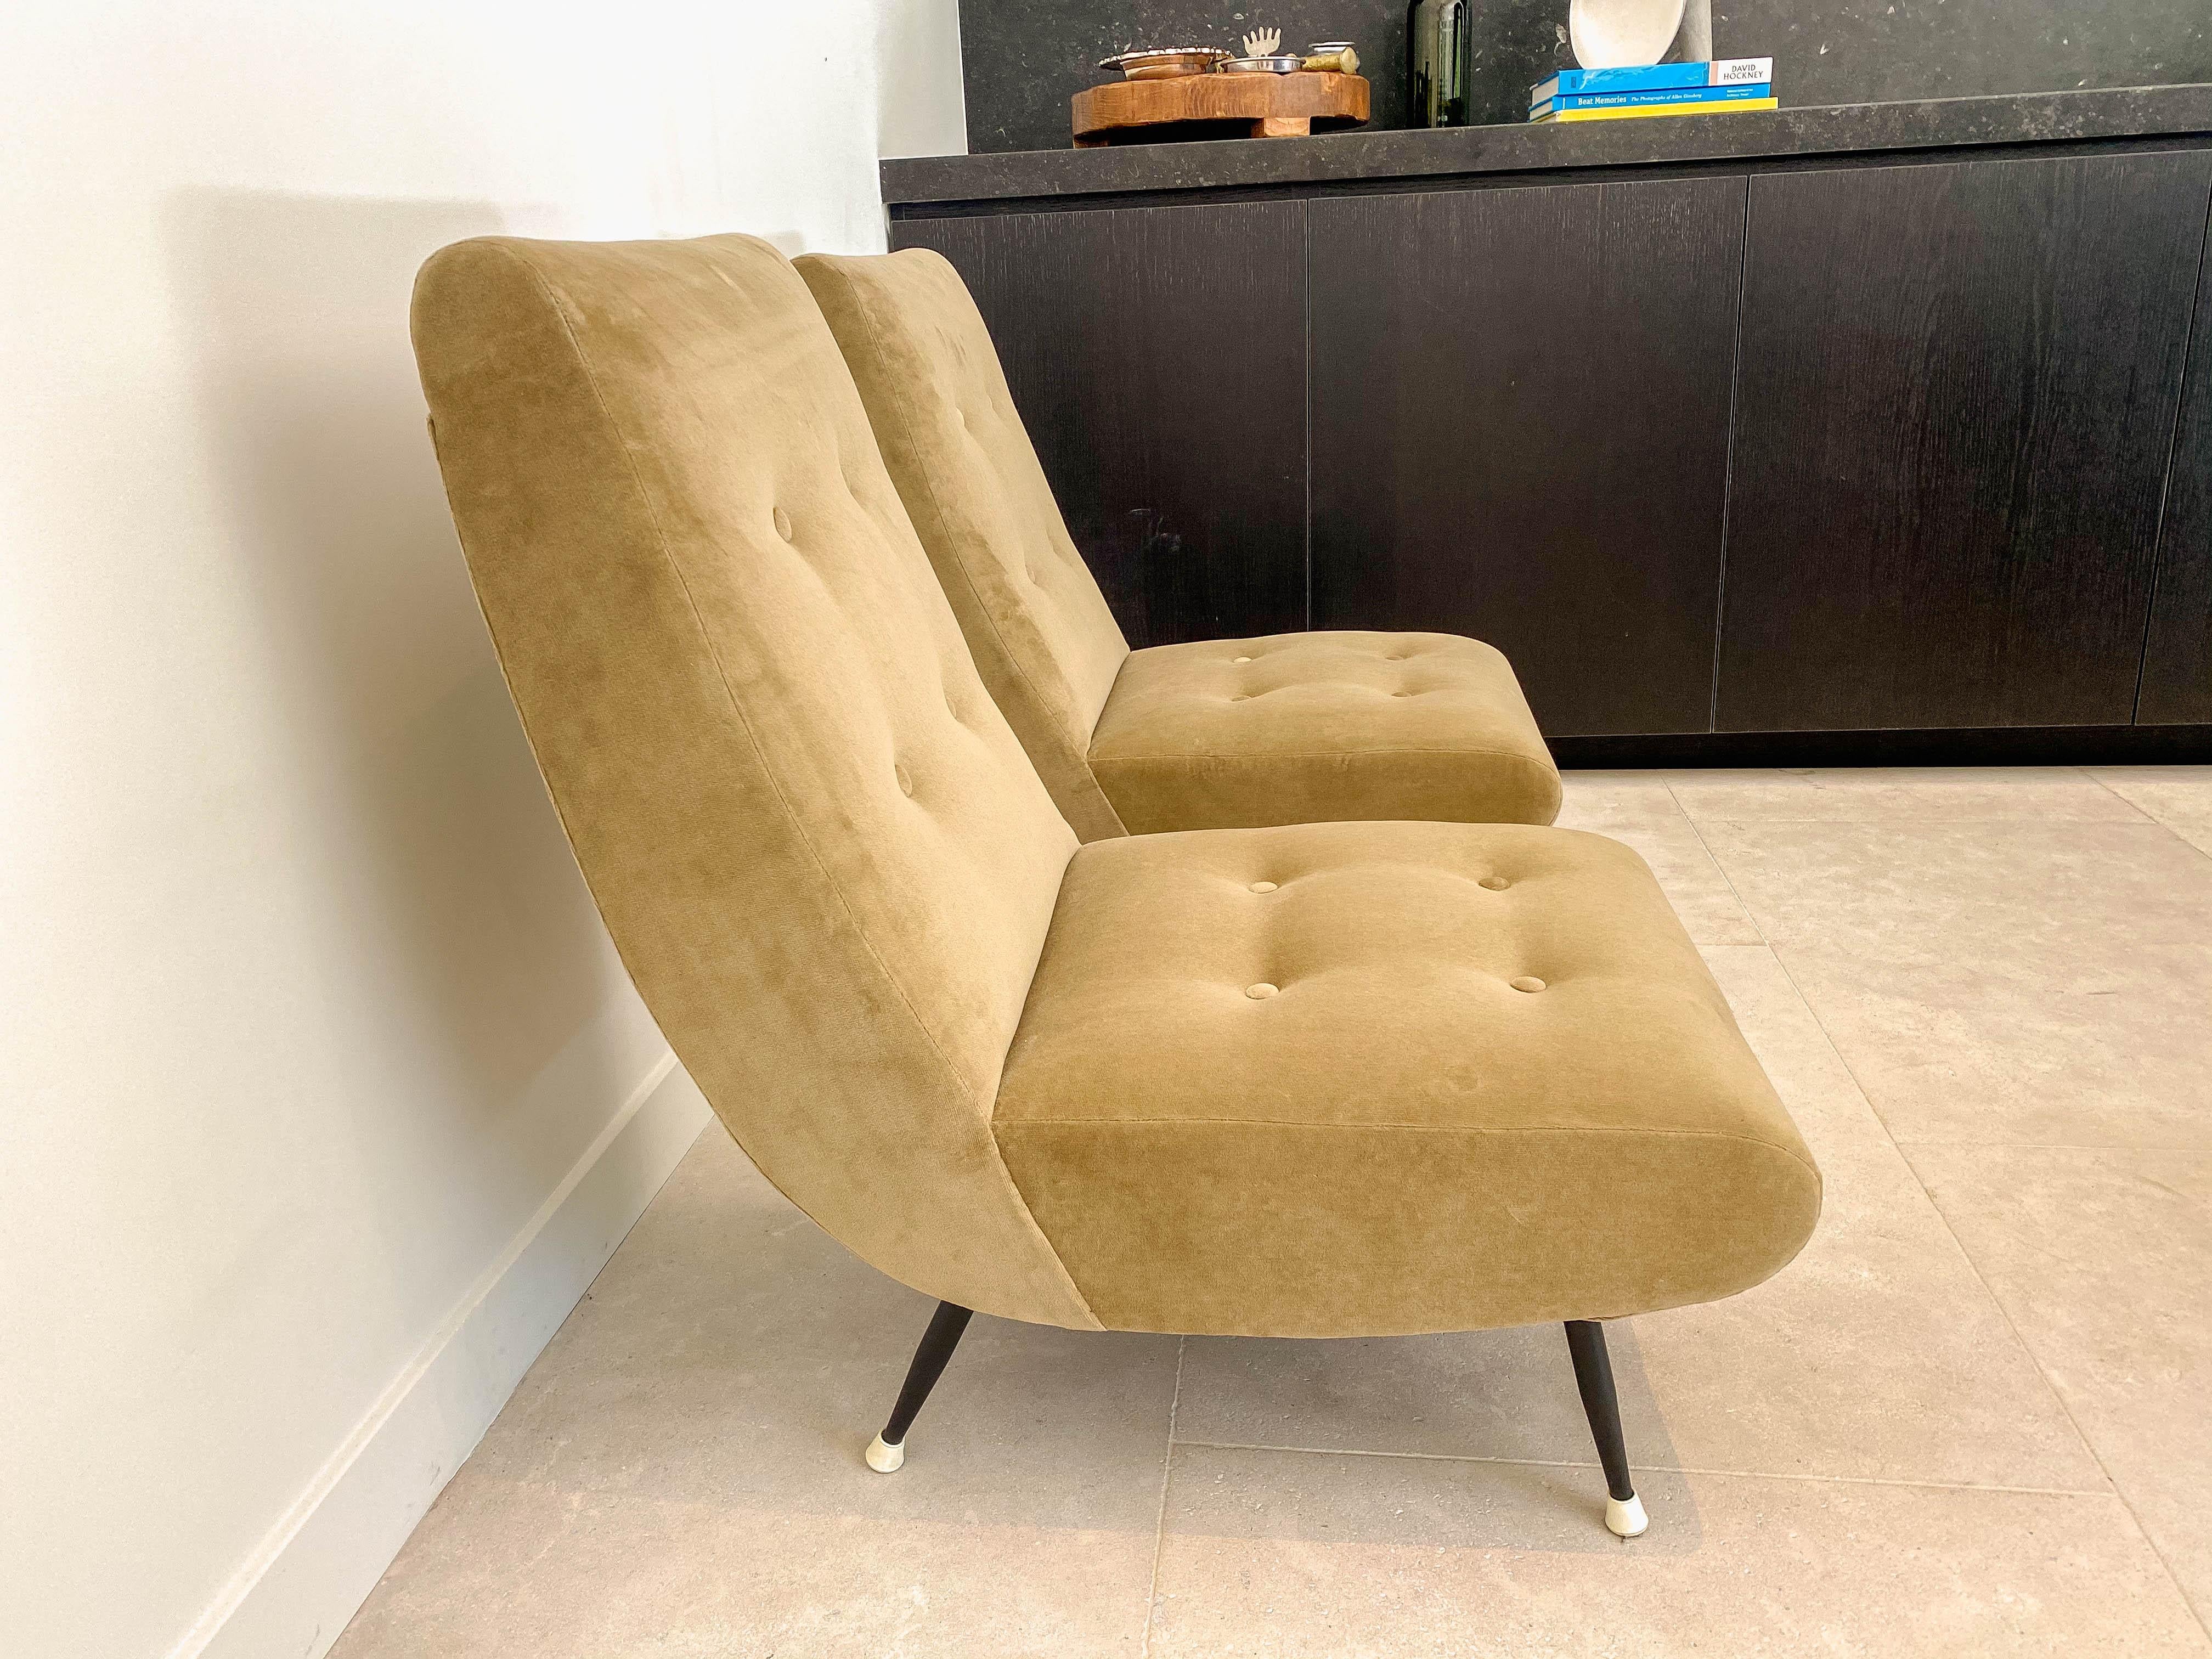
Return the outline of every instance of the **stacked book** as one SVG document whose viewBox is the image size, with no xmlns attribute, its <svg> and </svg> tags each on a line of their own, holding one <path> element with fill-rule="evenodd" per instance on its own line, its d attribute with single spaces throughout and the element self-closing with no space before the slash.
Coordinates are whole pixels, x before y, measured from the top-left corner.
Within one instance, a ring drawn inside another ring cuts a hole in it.
<svg viewBox="0 0 2212 1659">
<path fill-rule="evenodd" d="M 1563 70 L 1530 88 L 1530 122 L 1564 122 L 1727 112 L 1776 108 L 1777 100 L 1772 94 L 1772 58 L 1759 58 L 1626 67 Z"/>
</svg>

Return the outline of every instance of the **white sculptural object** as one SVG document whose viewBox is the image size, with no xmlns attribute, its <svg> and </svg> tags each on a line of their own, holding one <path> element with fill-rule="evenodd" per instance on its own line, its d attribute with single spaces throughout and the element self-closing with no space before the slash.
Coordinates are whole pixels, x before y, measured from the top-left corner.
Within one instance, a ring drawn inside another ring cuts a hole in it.
<svg viewBox="0 0 2212 1659">
<path fill-rule="evenodd" d="M 1698 62 L 1711 58 L 1711 0 L 1571 0 L 1569 23 L 1570 40 L 1577 64 L 1585 69 L 1642 65 L 1669 61 Z"/>
</svg>

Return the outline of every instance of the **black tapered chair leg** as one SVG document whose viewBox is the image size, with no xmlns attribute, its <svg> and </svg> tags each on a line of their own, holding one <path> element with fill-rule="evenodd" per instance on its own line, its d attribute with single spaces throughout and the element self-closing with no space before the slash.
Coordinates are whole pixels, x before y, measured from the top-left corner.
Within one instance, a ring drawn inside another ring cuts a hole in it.
<svg viewBox="0 0 2212 1659">
<path fill-rule="evenodd" d="M 1602 1326 L 1595 1321 L 1567 1321 L 1565 1330 L 1581 1398 L 1605 1474 L 1608 1492 L 1605 1524 L 1617 1535 L 1626 1539 L 1640 1535 L 1648 1528 L 1648 1517 L 1632 1481 L 1620 1423 L 1617 1396 Z"/>
<path fill-rule="evenodd" d="M 866 1459 L 871 1468 L 883 1474 L 894 1473 L 903 1465 L 903 1443 L 910 1426 L 942 1374 L 972 1316 L 972 1310 L 947 1302 L 939 1304 L 917 1347 L 902 1389 L 886 1426 L 866 1449 Z"/>
</svg>

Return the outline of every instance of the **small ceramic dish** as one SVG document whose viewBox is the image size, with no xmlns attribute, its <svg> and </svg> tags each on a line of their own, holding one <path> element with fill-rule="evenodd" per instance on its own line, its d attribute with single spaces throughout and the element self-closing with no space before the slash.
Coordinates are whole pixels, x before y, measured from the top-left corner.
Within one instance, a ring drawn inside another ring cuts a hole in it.
<svg viewBox="0 0 2212 1659">
<path fill-rule="evenodd" d="M 1209 72 L 1230 55 L 1220 48 L 1183 47 L 1128 52 L 1100 61 L 1098 68 L 1121 70 L 1129 80 L 1170 78 Z"/>
<path fill-rule="evenodd" d="M 1262 57 L 1226 58 L 1217 66 L 1220 73 L 1263 73 L 1290 74 L 1303 68 L 1304 58 L 1293 55 L 1273 55 Z"/>
</svg>

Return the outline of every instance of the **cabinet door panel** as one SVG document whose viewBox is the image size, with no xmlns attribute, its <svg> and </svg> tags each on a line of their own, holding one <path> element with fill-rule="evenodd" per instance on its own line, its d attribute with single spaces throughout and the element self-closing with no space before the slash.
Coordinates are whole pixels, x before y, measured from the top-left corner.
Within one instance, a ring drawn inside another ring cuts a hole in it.
<svg viewBox="0 0 2212 1659">
<path fill-rule="evenodd" d="M 1346 198 L 1311 204 L 1309 211 L 1314 392 L 1314 554 L 1316 626 L 1449 630 L 1487 640 L 1512 659 L 1544 731 L 1553 735 L 1704 732 L 1709 726 L 1745 180 L 1708 178 Z"/>
<path fill-rule="evenodd" d="M 2168 475 L 2159 560 L 2136 719 L 2143 724 L 2212 723 L 2212 260 L 2201 270 L 2191 333 L 2192 344 L 2179 423 Z"/>
<path fill-rule="evenodd" d="M 1067 523 L 1133 646 L 1302 629 L 1306 624 L 1303 206 L 1296 203 L 1082 210 L 905 221 L 894 225 L 896 246 L 934 247 L 959 269 L 989 327 L 1021 414 Z"/>
<path fill-rule="evenodd" d="M 1752 181 L 1717 714 L 1721 730 L 1764 730 L 2124 724 L 2133 719 L 2161 492 L 2212 175 L 2212 154 L 2168 153 L 1838 170 L 1759 176 Z"/>
</svg>

